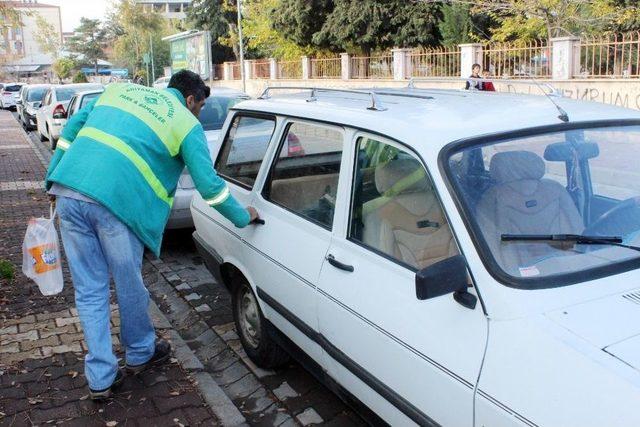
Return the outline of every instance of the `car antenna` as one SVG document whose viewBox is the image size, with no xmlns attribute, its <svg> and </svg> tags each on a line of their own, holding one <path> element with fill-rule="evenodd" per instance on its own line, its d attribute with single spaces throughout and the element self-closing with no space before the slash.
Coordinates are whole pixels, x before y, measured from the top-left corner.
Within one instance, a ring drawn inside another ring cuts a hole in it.
<svg viewBox="0 0 640 427">
<path fill-rule="evenodd" d="M 558 117 L 561 121 L 565 122 L 569 122 L 569 117 L 566 111 L 561 107 L 558 104 L 551 96 L 534 77 L 528 73 L 526 74 L 530 81 L 534 83 L 543 93 L 548 100 L 553 104 L 558 111 L 560 113 Z"/>
</svg>

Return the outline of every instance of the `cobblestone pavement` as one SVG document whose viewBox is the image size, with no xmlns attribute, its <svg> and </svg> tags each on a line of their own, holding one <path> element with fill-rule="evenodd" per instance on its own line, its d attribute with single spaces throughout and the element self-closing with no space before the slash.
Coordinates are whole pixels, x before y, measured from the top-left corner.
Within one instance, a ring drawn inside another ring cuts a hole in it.
<svg viewBox="0 0 640 427">
<path fill-rule="evenodd" d="M 85 349 L 78 317 L 73 305 L 73 290 L 65 267 L 65 291 L 54 297 L 43 297 L 35 285 L 21 274 L 21 246 L 28 219 L 32 216 L 48 215 L 48 200 L 40 189 L 45 170 L 43 164 L 45 156 L 34 148 L 10 113 L 0 110 L 0 260 L 8 260 L 15 267 L 15 278 L 11 281 L 0 277 L 0 426 L 51 425 L 105 426 L 126 425 L 164 426 L 171 425 L 218 425 L 218 420 L 201 395 L 196 372 L 191 371 L 176 349 L 176 358 L 164 367 L 147 372 L 135 377 L 127 377 L 123 386 L 114 398 L 102 403 L 94 403 L 89 399 L 83 369 L 83 353 Z M 175 346 L 180 340 L 160 313 L 151 311 L 159 333 L 172 339 Z M 118 338 L 119 318 L 116 307 L 112 305 L 112 333 L 117 354 L 121 355 Z"/>
<path fill-rule="evenodd" d="M 233 325 L 230 296 L 223 285 L 216 283 L 198 255 L 191 239 L 191 230 L 168 232 L 164 239 L 161 257 L 157 260 L 152 254 L 147 254 L 143 268 L 143 276 L 154 300 L 169 323 L 164 333 L 174 342 L 184 342 L 185 346 L 175 352 L 176 358 L 183 360 L 180 364 L 201 385 L 208 379 L 216 384 L 233 403 L 249 425 L 262 426 L 322 425 L 341 426 L 354 426 L 365 425 L 364 421 L 299 365 L 295 363 L 278 371 L 264 370 L 255 366 L 244 353 Z M 38 143 L 33 131 L 31 137 L 32 143 Z M 20 227 L 25 228 L 21 218 Z M 208 402 L 216 401 L 209 398 Z"/>
</svg>

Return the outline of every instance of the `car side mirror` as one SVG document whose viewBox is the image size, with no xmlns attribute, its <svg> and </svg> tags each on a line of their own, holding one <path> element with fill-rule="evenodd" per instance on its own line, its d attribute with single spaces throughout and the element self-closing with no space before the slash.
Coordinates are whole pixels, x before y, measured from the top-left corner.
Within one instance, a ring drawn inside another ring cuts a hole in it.
<svg viewBox="0 0 640 427">
<path fill-rule="evenodd" d="M 416 287 L 416 297 L 420 300 L 425 300 L 452 293 L 456 301 L 462 305 L 470 309 L 474 309 L 477 302 L 477 297 L 467 291 L 468 283 L 467 265 L 463 255 L 456 255 L 433 264 L 417 272 L 415 277 Z"/>
</svg>

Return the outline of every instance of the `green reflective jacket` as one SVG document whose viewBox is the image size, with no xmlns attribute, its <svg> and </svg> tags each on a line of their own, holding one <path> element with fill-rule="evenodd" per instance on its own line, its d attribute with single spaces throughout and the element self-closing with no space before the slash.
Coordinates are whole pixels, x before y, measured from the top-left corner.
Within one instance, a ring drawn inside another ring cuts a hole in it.
<svg viewBox="0 0 640 427">
<path fill-rule="evenodd" d="M 225 181 L 218 176 L 213 167 L 202 126 L 186 107 L 184 98 L 178 90 L 170 88 L 162 90 L 131 84 L 109 84 L 102 95 L 72 116 L 63 130 L 46 175 L 47 191 L 54 182 L 74 190 L 91 198 L 103 205 L 131 229 L 151 251 L 159 255 L 163 232 L 169 215 L 180 174 L 186 165 L 199 192 L 208 204 L 217 210 L 239 228 L 249 223 L 249 214 L 231 195 Z"/>
</svg>

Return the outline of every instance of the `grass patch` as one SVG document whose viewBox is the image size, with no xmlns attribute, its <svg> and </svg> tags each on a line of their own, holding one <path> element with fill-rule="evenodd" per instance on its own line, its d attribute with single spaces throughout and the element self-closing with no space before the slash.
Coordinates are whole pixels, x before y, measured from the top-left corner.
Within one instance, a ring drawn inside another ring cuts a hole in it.
<svg viewBox="0 0 640 427">
<path fill-rule="evenodd" d="M 7 281 L 11 282 L 15 276 L 15 268 L 13 264 L 6 260 L 2 259 L 0 259 L 0 278 L 6 279 Z"/>
</svg>

